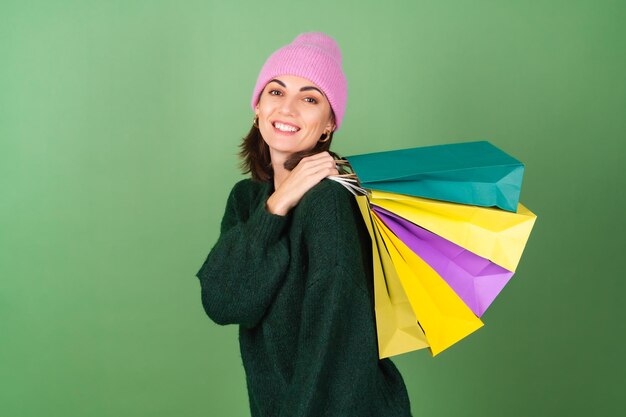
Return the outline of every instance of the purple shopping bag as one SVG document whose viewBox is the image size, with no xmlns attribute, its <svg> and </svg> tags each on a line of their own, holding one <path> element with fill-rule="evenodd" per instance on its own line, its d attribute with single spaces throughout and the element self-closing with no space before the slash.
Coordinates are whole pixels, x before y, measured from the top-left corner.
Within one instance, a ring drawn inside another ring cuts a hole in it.
<svg viewBox="0 0 626 417">
<path fill-rule="evenodd" d="M 488 260 L 473 253 L 393 213 L 372 204 L 372 209 L 394 234 L 441 276 L 444 280 L 477 316 L 481 317 L 485 311 L 508 282 L 513 273 Z"/>
</svg>

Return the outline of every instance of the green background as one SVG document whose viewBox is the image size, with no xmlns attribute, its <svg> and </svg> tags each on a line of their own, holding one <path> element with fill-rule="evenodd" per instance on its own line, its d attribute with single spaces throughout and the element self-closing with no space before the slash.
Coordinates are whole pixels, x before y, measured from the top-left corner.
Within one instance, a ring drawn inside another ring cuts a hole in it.
<svg viewBox="0 0 626 417">
<path fill-rule="evenodd" d="M 626 106 L 626 12 L 624 1 L 318 1 L 314 2 L 102 1 L 0 1 L 0 411 L 5 416 L 249 416 L 236 326 L 217 326 L 203 313 L 196 274 L 216 238 L 229 189 L 240 177 L 236 148 L 252 123 L 251 92 L 263 62 L 272 52 L 304 31 L 325 31 L 341 45 L 350 94 L 343 125 L 334 137 L 333 150 L 343 155 L 470 140 L 489 140 L 527 165 L 521 201 L 539 216 L 516 275 L 483 317 L 486 326 L 435 358 L 421 350 L 394 358 L 405 379 L 415 416 L 611 416 L 621 408 L 626 372 L 623 358 L 624 238 Z"/>
</svg>

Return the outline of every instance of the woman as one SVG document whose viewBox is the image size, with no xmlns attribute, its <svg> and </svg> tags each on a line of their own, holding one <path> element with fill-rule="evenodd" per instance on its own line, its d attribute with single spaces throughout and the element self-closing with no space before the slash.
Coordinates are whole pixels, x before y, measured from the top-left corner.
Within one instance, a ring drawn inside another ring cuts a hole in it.
<svg viewBox="0 0 626 417">
<path fill-rule="evenodd" d="M 238 182 L 231 191 L 221 225 L 220 237 L 197 274 L 201 284 L 202 302 L 207 315 L 218 324 L 239 324 L 239 339 L 252 417 L 393 416 L 410 416 L 409 400 L 402 377 L 390 359 L 379 360 L 373 309 L 371 242 L 354 197 L 340 184 L 325 177 L 339 174 L 329 148 L 333 133 L 341 126 L 347 95 L 347 84 L 342 70 L 340 49 L 332 38 L 320 32 L 302 33 L 290 44 L 274 52 L 264 64 L 254 89 L 251 105 L 256 115 L 250 132 L 242 144 L 243 168 L 253 176 Z"/>
</svg>

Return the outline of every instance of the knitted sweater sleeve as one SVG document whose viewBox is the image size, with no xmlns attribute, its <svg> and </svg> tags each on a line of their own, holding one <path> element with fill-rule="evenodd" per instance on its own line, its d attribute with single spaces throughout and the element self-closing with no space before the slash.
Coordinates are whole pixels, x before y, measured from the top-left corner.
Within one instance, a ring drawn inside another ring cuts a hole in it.
<svg viewBox="0 0 626 417">
<path fill-rule="evenodd" d="M 230 193 L 221 225 L 220 235 L 196 276 L 200 279 L 202 304 L 208 316 L 219 325 L 238 324 L 250 329 L 260 321 L 274 297 L 275 291 L 286 272 L 289 260 L 289 250 L 285 230 L 290 215 L 282 216 L 271 213 L 265 208 L 266 196 L 262 199 L 261 204 L 254 205 L 249 183 L 244 180 L 237 183 Z"/>
<path fill-rule="evenodd" d="M 340 186 L 327 185 L 314 196 L 315 202 L 309 206 L 309 223 L 311 227 L 306 236 L 309 255 L 308 273 L 301 318 L 297 354 L 294 371 L 287 391 L 281 403 L 279 417 L 296 417 L 370 415 L 371 410 L 364 410 L 373 398 L 365 398 L 372 393 L 372 373 L 377 364 L 375 327 L 369 294 L 364 284 L 365 276 L 362 251 L 366 247 L 358 237 L 360 215 L 354 197 Z"/>
</svg>

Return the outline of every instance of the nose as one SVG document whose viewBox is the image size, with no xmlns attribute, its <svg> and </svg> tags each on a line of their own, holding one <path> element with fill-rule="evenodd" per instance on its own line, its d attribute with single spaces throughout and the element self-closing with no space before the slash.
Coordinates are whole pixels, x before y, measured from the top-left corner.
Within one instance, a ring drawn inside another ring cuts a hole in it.
<svg viewBox="0 0 626 417">
<path fill-rule="evenodd" d="M 289 115 L 294 115 L 296 111 L 297 112 L 295 103 L 294 102 L 295 98 L 285 97 L 280 107 L 280 111 L 282 114 Z"/>
</svg>

